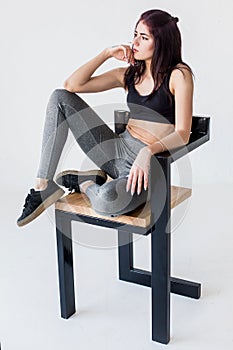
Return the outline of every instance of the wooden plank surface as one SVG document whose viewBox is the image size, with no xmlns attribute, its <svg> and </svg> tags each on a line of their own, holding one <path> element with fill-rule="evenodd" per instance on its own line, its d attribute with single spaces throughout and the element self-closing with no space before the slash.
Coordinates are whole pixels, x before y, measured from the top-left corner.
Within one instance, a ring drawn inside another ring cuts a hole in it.
<svg viewBox="0 0 233 350">
<path fill-rule="evenodd" d="M 135 210 L 128 214 L 121 215 L 117 217 L 110 217 L 101 215 L 95 212 L 91 207 L 90 202 L 85 194 L 76 193 L 72 193 L 62 198 L 56 202 L 55 207 L 56 209 L 77 214 L 99 218 L 111 220 L 111 221 L 124 223 L 129 225 L 133 225 L 143 227 L 147 227 L 150 223 L 151 212 L 150 211 L 150 202 L 143 206 Z M 171 208 L 173 208 L 182 202 L 186 199 L 191 196 L 192 189 L 188 188 L 175 186 L 171 186 Z"/>
</svg>

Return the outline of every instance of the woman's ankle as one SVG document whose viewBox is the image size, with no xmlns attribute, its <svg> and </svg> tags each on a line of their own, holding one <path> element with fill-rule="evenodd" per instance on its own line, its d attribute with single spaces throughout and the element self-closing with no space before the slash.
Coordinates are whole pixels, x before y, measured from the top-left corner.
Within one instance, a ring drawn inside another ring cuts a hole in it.
<svg viewBox="0 0 233 350">
<path fill-rule="evenodd" d="M 48 180 L 47 179 L 37 178 L 36 177 L 35 185 L 35 189 L 38 191 L 42 191 L 46 189 L 48 184 Z"/>
</svg>

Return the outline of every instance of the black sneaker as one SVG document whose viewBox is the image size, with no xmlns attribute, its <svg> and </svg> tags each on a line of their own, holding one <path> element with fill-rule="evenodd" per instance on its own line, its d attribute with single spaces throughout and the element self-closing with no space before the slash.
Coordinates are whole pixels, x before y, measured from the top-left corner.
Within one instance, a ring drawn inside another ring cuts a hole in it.
<svg viewBox="0 0 233 350">
<path fill-rule="evenodd" d="M 81 171 L 73 170 L 65 170 L 67 171 L 63 171 L 58 174 L 55 180 L 58 184 L 63 186 L 69 189 L 70 192 L 74 191 L 80 193 L 80 189 L 79 186 L 82 182 L 90 180 L 94 181 L 97 184 L 101 185 L 105 183 L 107 179 L 107 175 L 104 171 L 100 170 Z"/>
<path fill-rule="evenodd" d="M 60 198 L 61 198 L 64 193 L 64 192 L 53 180 L 49 180 L 46 189 L 42 191 L 37 191 L 34 189 L 30 189 L 30 193 L 26 197 L 22 215 L 18 218 L 17 223 L 18 226 L 23 226 L 29 223 L 37 217 L 46 209 Z"/>
</svg>

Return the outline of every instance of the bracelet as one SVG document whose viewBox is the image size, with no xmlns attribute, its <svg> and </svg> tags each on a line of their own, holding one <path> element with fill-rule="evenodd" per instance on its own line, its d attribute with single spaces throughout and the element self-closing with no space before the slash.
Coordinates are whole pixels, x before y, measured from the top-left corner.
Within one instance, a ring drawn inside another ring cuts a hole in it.
<svg viewBox="0 0 233 350">
<path fill-rule="evenodd" d="M 165 148 L 162 142 L 160 141 L 156 141 L 156 143 L 159 143 L 162 147 L 162 152 L 166 151 L 165 150 Z"/>
</svg>

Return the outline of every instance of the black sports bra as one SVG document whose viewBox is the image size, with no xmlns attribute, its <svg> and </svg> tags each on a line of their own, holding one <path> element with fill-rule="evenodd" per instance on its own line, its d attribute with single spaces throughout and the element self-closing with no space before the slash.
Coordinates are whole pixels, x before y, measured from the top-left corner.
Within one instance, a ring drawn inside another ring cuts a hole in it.
<svg viewBox="0 0 233 350">
<path fill-rule="evenodd" d="M 127 84 L 128 91 L 127 98 L 127 104 L 130 111 L 130 118 L 155 122 L 164 123 L 169 124 L 167 123 L 175 124 L 175 102 L 174 95 L 170 91 L 168 87 L 170 74 L 165 77 L 163 82 L 157 90 L 148 95 L 140 95 L 136 89 L 133 81 Z M 169 92 L 169 96 L 165 88 L 166 84 Z"/>
</svg>

